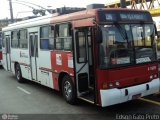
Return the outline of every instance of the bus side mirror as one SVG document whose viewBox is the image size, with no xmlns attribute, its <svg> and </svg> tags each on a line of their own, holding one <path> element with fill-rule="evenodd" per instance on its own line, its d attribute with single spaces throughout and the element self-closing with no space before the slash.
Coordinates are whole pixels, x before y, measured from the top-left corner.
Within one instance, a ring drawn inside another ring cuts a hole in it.
<svg viewBox="0 0 160 120">
<path fill-rule="evenodd" d="M 103 40 L 102 35 L 102 30 L 98 27 L 96 34 L 96 39 L 97 43 L 102 43 L 102 38 Z"/>
</svg>

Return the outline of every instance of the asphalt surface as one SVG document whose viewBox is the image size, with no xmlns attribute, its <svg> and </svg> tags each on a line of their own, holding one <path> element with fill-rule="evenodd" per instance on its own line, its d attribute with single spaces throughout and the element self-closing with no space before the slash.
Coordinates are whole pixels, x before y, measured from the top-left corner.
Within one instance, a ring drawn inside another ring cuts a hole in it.
<svg viewBox="0 0 160 120">
<path fill-rule="evenodd" d="M 60 93 L 51 89 L 30 81 L 29 81 L 25 83 L 21 84 L 16 81 L 16 79 L 12 73 L 5 71 L 3 70 L 5 69 L 0 68 L 0 120 L 6 119 L 6 114 L 8 118 L 24 120 L 36 119 L 37 120 L 58 119 L 73 120 L 77 119 L 81 120 L 85 119 L 89 120 L 98 119 L 103 119 L 107 120 L 114 119 L 137 119 L 140 117 L 149 119 L 148 115 L 153 118 L 154 116 L 154 119 L 160 119 L 160 99 L 160 95 L 148 96 L 150 97 L 144 98 L 150 101 L 139 100 L 135 100 L 131 101 L 121 104 L 115 105 L 108 107 L 104 108 L 98 107 L 89 103 L 79 100 L 77 105 L 73 105 L 67 104 Z M 155 101 L 155 103 L 153 102 L 149 102 L 151 101 Z"/>
</svg>

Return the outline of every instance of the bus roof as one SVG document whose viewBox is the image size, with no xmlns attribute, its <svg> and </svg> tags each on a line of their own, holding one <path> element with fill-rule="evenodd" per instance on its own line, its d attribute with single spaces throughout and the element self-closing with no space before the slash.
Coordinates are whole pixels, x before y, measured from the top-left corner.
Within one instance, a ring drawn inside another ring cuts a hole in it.
<svg viewBox="0 0 160 120">
<path fill-rule="evenodd" d="M 146 12 L 150 13 L 148 11 L 131 9 L 125 8 L 99 8 L 97 9 L 89 9 L 81 11 L 68 14 L 61 15 L 57 14 L 59 13 L 50 15 L 40 17 L 27 20 L 26 20 L 19 22 L 11 24 L 8 26 L 2 29 L 4 31 L 10 30 L 23 28 L 28 27 L 32 27 L 40 25 L 50 24 L 51 22 L 51 24 L 58 23 L 62 22 L 71 21 L 87 18 L 95 17 L 97 12 L 100 11 L 104 11 L 102 10 L 109 11 L 131 11 L 142 12 Z"/>
<path fill-rule="evenodd" d="M 12 30 L 15 29 L 28 27 L 32 27 L 40 25 L 49 24 L 50 22 L 50 20 L 53 15 L 46 15 L 48 16 L 44 16 L 31 19 L 22 21 L 8 25 L 7 27 L 2 28 L 2 31 Z"/>
<path fill-rule="evenodd" d="M 71 21 L 81 19 L 93 17 L 95 17 L 97 12 L 100 11 L 104 11 L 102 10 L 107 11 L 132 11 L 141 12 L 145 12 L 150 13 L 147 11 L 143 10 L 139 10 L 124 8 L 100 8 L 96 9 L 91 9 L 77 12 L 65 15 L 58 16 L 56 17 L 52 17 L 51 22 L 52 23 L 63 22 L 67 21 Z"/>
</svg>

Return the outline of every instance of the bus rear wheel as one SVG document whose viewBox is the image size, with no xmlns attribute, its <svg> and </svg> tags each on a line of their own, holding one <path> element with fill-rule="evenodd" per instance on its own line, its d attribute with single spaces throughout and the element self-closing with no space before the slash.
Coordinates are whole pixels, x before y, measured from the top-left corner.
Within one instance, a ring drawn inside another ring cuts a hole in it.
<svg viewBox="0 0 160 120">
<path fill-rule="evenodd" d="M 74 85 L 70 76 L 66 75 L 63 77 L 62 86 L 62 90 L 63 96 L 68 103 L 71 104 L 75 104 L 76 102 L 76 94 Z"/>
<path fill-rule="evenodd" d="M 16 64 L 15 68 L 15 72 L 16 78 L 18 82 L 23 83 L 24 81 L 24 79 L 22 77 L 21 68 L 20 70 L 20 65 L 18 64 Z"/>
</svg>

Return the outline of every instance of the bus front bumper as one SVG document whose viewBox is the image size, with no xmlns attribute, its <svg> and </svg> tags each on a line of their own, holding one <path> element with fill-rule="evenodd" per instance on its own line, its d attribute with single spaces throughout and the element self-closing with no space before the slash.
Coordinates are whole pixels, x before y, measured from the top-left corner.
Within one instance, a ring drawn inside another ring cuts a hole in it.
<svg viewBox="0 0 160 120">
<path fill-rule="evenodd" d="M 150 82 L 144 84 L 136 85 L 131 87 L 127 87 L 122 89 L 117 89 L 117 88 L 105 90 L 100 90 L 101 100 L 101 106 L 104 107 L 120 103 L 126 102 L 130 100 L 135 99 L 137 95 L 137 99 L 140 96 L 141 97 L 156 93 L 160 91 L 160 81 L 158 77 L 157 79 L 155 79 Z"/>
</svg>

